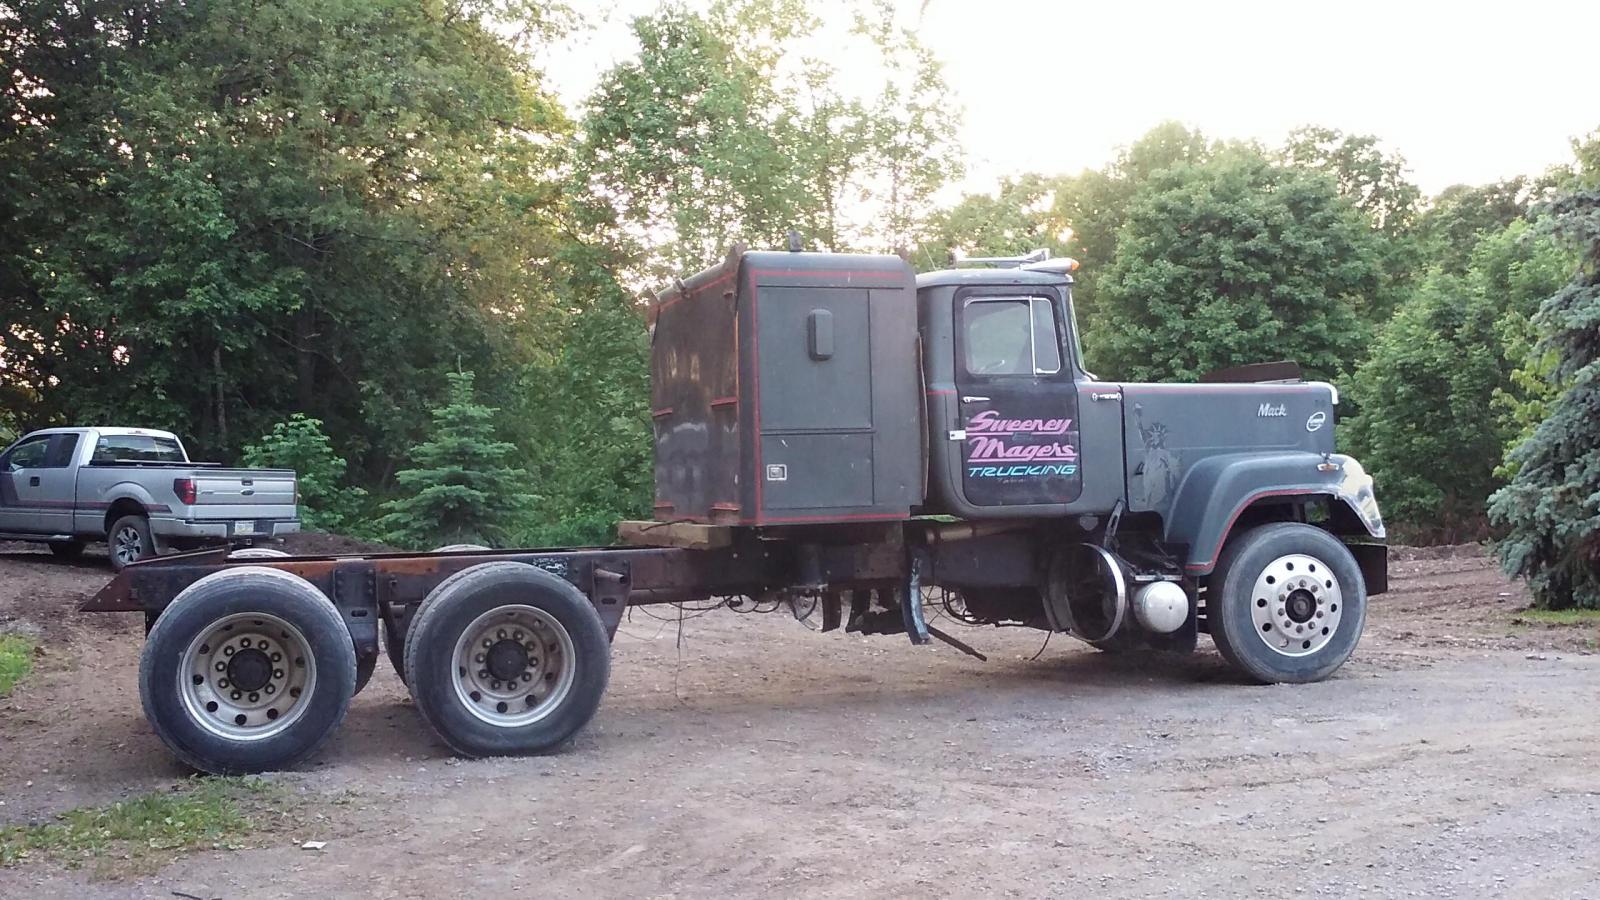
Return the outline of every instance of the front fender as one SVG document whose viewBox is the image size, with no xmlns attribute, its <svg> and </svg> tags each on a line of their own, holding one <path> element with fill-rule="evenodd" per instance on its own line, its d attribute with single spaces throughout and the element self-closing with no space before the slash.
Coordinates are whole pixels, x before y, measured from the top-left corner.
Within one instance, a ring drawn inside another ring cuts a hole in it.
<svg viewBox="0 0 1600 900">
<path fill-rule="evenodd" d="M 1386 534 L 1374 494 L 1372 479 L 1353 457 L 1299 451 L 1227 454 L 1204 458 L 1189 469 L 1180 485 L 1164 529 L 1166 542 L 1186 544 L 1190 548 L 1185 570 L 1198 576 L 1211 573 L 1227 537 L 1243 511 L 1260 501 L 1278 497 L 1326 496 L 1344 501 L 1371 538 L 1383 540 Z"/>
</svg>

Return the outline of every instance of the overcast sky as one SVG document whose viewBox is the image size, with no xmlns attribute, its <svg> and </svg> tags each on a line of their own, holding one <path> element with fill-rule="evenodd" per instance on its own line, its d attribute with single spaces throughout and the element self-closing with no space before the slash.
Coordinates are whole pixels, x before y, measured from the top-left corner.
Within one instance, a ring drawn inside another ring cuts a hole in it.
<svg viewBox="0 0 1600 900">
<path fill-rule="evenodd" d="M 1600 0 L 1528 0 L 1497 4 L 1411 0 L 1131 2 L 1127 0 L 928 0 L 918 23 L 919 0 L 900 0 L 902 17 L 945 62 L 947 78 L 965 106 L 963 138 L 970 166 L 965 190 L 990 190 L 1001 176 L 1029 171 L 1053 173 L 1099 167 L 1148 128 L 1163 119 L 1176 119 L 1219 138 L 1252 138 L 1276 145 L 1292 127 L 1309 122 L 1378 136 L 1407 159 L 1415 181 L 1431 194 L 1454 183 L 1480 183 L 1539 171 L 1570 158 L 1569 139 L 1600 127 Z M 574 106 L 591 89 L 604 69 L 634 52 L 627 21 L 658 6 L 656 0 L 575 0 L 593 27 L 546 60 L 554 86 Z M 841 57 L 832 61 L 847 75 L 856 63 Z"/>
</svg>

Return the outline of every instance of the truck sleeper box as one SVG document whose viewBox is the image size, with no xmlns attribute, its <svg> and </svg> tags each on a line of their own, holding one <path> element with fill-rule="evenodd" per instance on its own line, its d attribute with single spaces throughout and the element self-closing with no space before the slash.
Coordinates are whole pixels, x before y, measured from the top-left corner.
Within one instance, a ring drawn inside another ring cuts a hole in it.
<svg viewBox="0 0 1600 900">
<path fill-rule="evenodd" d="M 673 285 L 651 306 L 652 398 L 655 450 L 655 517 L 659 520 L 755 525 L 905 519 L 922 500 L 924 470 L 915 274 L 899 257 L 746 251 L 736 246 L 723 263 Z"/>
</svg>

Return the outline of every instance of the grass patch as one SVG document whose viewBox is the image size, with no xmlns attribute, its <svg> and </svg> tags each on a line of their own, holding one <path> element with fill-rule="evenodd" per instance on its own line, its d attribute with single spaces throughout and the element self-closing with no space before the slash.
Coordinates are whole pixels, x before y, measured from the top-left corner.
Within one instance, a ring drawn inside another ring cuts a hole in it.
<svg viewBox="0 0 1600 900">
<path fill-rule="evenodd" d="M 0 697 L 8 696 L 14 686 L 32 671 L 35 646 L 31 639 L 18 634 L 0 634 Z"/>
<path fill-rule="evenodd" d="M 165 862 L 183 851 L 201 849 L 239 849 L 234 840 L 258 830 L 260 813 L 282 797 L 282 790 L 260 779 L 196 778 L 172 790 L 148 793 L 102 807 L 76 809 L 57 814 L 53 823 L 0 827 L 0 865 L 11 866 L 28 859 L 45 858 L 74 867 L 90 861 L 112 864 L 131 861 L 136 869 L 144 862 Z"/>
<path fill-rule="evenodd" d="M 1600 625 L 1600 610 L 1588 609 L 1571 609 L 1555 610 L 1529 609 L 1519 613 L 1519 618 L 1534 624 L 1565 626 Z"/>
</svg>

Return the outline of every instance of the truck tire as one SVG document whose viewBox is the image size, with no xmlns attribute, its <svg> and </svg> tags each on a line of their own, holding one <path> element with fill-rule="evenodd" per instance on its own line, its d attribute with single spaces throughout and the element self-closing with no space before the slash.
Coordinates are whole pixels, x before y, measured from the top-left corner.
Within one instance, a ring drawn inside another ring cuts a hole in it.
<svg viewBox="0 0 1600 900">
<path fill-rule="evenodd" d="M 442 581 L 423 601 L 405 637 L 405 678 L 421 716 L 454 752 L 470 757 L 533 754 L 559 748 L 589 721 L 597 710 L 609 678 L 609 638 L 598 613 L 584 595 L 564 579 L 530 565 L 502 560 L 470 567 Z"/>
<path fill-rule="evenodd" d="M 119 572 L 129 564 L 156 555 L 156 546 L 148 519 L 142 514 L 129 514 L 121 517 L 114 521 L 107 535 L 108 550 L 113 570 Z"/>
<path fill-rule="evenodd" d="M 290 767 L 319 749 L 342 721 L 356 687 L 356 659 L 349 633 L 334 605 L 310 583 L 293 574 L 263 567 L 236 567 L 209 574 L 183 590 L 161 614 L 150 631 L 140 660 L 140 691 L 145 714 L 158 736 L 179 759 L 199 771 L 215 774 L 243 774 Z"/>
<path fill-rule="evenodd" d="M 1347 660 L 1359 641 L 1363 629 L 1367 598 L 1364 581 L 1354 556 L 1340 540 L 1321 528 L 1299 523 L 1275 523 L 1254 528 L 1230 541 L 1207 585 L 1207 625 L 1220 654 L 1238 670 L 1259 683 L 1309 683 L 1327 678 Z"/>
<path fill-rule="evenodd" d="M 74 540 L 72 541 L 64 541 L 52 542 L 48 545 L 51 552 L 56 557 L 69 560 L 74 560 L 80 558 L 86 546 L 83 541 Z"/>
</svg>

